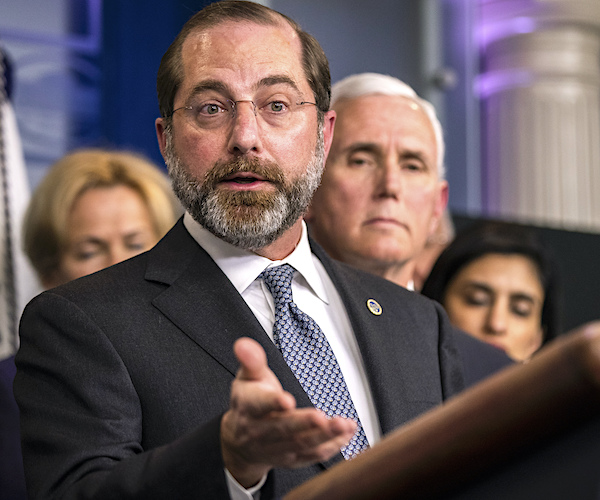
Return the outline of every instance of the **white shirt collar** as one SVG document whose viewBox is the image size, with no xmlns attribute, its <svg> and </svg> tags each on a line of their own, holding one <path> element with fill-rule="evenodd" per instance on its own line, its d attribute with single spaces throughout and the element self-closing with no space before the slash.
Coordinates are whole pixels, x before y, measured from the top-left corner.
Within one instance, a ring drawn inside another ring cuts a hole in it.
<svg viewBox="0 0 600 500">
<path fill-rule="evenodd" d="M 268 267 L 287 263 L 293 266 L 301 276 L 297 279 L 304 279 L 309 288 L 325 303 L 329 302 L 323 281 L 315 265 L 314 260 L 318 260 L 310 248 L 306 224 L 302 221 L 302 233 L 300 241 L 292 253 L 280 261 L 273 261 L 265 257 L 260 256 L 250 251 L 239 248 L 224 241 L 214 235 L 200 225 L 186 212 L 184 216 L 184 225 L 190 234 L 195 240 L 212 258 L 232 283 L 237 290 L 241 294 L 251 285 L 262 271 Z"/>
</svg>

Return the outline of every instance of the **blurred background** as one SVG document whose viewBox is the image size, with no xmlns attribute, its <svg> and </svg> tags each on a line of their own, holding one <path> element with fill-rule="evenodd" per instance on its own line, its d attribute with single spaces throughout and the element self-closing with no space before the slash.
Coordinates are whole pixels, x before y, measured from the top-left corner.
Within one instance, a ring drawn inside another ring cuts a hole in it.
<svg viewBox="0 0 600 500">
<path fill-rule="evenodd" d="M 564 322 L 567 328 L 599 316 L 597 303 L 600 272 L 596 264 L 600 248 L 600 0 L 272 0 L 260 2 L 292 17 L 319 40 L 327 53 L 334 82 L 352 73 L 372 71 L 390 74 L 405 81 L 436 106 L 445 132 L 447 177 L 450 185 L 450 209 L 458 228 L 477 218 L 502 218 L 538 227 L 559 258 L 565 283 Z M 155 81 L 160 58 L 186 20 L 209 2 L 198 0 L 2 0 L 0 7 L 0 45 L 8 56 L 12 71 L 12 101 L 23 146 L 28 182 L 33 189 L 50 164 L 72 149 L 85 146 L 101 146 L 133 149 L 163 164 L 155 139 L 154 120 L 158 115 Z"/>
</svg>

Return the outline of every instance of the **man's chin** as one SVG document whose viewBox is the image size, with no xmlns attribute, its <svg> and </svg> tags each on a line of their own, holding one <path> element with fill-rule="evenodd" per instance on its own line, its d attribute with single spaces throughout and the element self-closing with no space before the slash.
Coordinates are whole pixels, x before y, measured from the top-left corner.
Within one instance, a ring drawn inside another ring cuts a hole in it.
<svg viewBox="0 0 600 500">
<path fill-rule="evenodd" d="M 248 226 L 257 226 L 264 217 L 264 207 L 255 205 L 239 205 L 234 207 L 229 207 L 226 212 L 226 216 L 227 226 L 232 227 L 238 227 L 242 228 Z"/>
<path fill-rule="evenodd" d="M 276 194 L 272 191 L 256 190 L 245 190 L 220 189 L 213 191 L 212 202 L 228 212 L 234 212 L 247 210 L 267 210 L 272 209 L 278 202 Z"/>
<path fill-rule="evenodd" d="M 221 239 L 239 248 L 254 251 L 264 248 L 277 240 L 280 235 L 280 231 L 273 233 L 263 232 L 265 233 L 248 231 L 248 224 L 244 227 L 229 227 L 225 228 L 221 227 L 217 228 L 209 225 L 204 227 Z"/>
<path fill-rule="evenodd" d="M 402 265 L 408 261 L 411 257 L 411 253 L 407 248 L 397 244 L 397 242 L 387 242 L 379 241 L 371 245 L 363 247 L 361 252 L 361 256 L 365 261 L 369 261 L 375 266 L 379 267 L 386 266 L 395 266 Z"/>
</svg>

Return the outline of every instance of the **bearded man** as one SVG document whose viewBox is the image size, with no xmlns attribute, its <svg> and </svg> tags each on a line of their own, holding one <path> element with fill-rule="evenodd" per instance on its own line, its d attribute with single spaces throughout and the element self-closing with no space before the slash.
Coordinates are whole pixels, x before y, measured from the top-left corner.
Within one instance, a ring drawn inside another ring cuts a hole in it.
<svg viewBox="0 0 600 500">
<path fill-rule="evenodd" d="M 15 391 L 21 409 L 24 458 L 30 498 L 178 498 L 278 498 L 297 485 L 340 460 L 350 459 L 394 429 L 463 389 L 463 367 L 456 350 L 451 326 L 438 304 L 379 278 L 335 262 L 309 240 L 302 216 L 318 183 L 332 139 L 336 113 L 329 110 L 330 80 L 327 60 L 319 44 L 291 19 L 253 2 L 222 1 L 208 6 L 191 18 L 163 57 L 158 75 L 160 117 L 155 121 L 158 140 L 177 194 L 188 212 L 151 251 L 93 275 L 49 291 L 34 299 L 23 316 Z"/>
</svg>

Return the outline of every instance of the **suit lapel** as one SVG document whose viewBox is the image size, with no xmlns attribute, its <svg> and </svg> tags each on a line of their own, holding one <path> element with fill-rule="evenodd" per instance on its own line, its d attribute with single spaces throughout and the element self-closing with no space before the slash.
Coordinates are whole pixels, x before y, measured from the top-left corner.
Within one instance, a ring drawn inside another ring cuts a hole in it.
<svg viewBox="0 0 600 500">
<path fill-rule="evenodd" d="M 153 304 L 174 324 L 223 366 L 234 376 L 238 368 L 238 363 L 233 353 L 233 343 L 243 335 L 259 342 L 265 351 L 270 368 L 276 374 L 285 390 L 293 394 L 299 406 L 311 406 L 311 402 L 285 361 L 239 293 L 212 259 L 189 234 L 180 220 L 170 233 L 152 250 L 145 279 L 163 283 L 169 286 L 153 299 Z"/>
<path fill-rule="evenodd" d="M 189 234 L 180 220 L 170 233 L 151 252 L 146 279 L 168 285 L 163 292 L 156 296 L 153 303 L 167 318 L 207 352 L 234 376 L 238 368 L 238 363 L 233 353 L 233 344 L 240 336 L 247 336 L 259 342 L 266 352 L 269 366 L 279 379 L 284 389 L 292 394 L 301 408 L 313 405 L 285 361 L 239 293 L 212 259 Z M 373 298 L 361 283 L 357 282 L 356 273 L 331 260 L 318 245 L 311 241 L 311 247 L 322 262 L 340 294 L 348 313 L 363 357 L 381 426 L 385 434 L 413 416 L 410 403 L 404 399 L 404 394 L 393 389 L 399 386 L 388 369 L 386 347 L 377 337 L 378 327 L 373 321 L 374 317 L 365 306 L 367 298 Z M 327 469 L 344 458 L 338 454 L 320 465 Z"/>
<path fill-rule="evenodd" d="M 311 247 L 323 264 L 342 299 L 351 323 L 361 354 L 374 400 L 381 427 L 384 433 L 389 431 L 390 424 L 387 417 L 386 404 L 386 394 L 380 390 L 381 384 L 387 382 L 381 379 L 381 374 L 378 367 L 384 357 L 380 357 L 381 345 L 377 341 L 377 328 L 373 323 L 374 316 L 365 314 L 367 310 L 365 306 L 367 298 L 380 299 L 375 296 L 363 297 L 362 291 L 363 287 L 358 288 L 350 284 L 343 270 L 336 262 L 329 258 L 317 244 L 311 241 Z"/>
<path fill-rule="evenodd" d="M 339 293 L 346 308 L 362 356 L 382 431 L 386 434 L 430 408 L 435 403 L 441 402 L 441 380 L 434 374 L 438 368 L 436 351 L 427 346 L 424 329 L 418 327 L 405 315 L 406 303 L 397 301 L 392 308 L 388 306 L 391 296 L 396 301 L 400 294 L 395 286 L 393 291 L 383 287 L 393 285 L 383 280 L 361 273 L 329 258 L 318 244 L 311 241 L 311 247 L 323 264 Z M 380 317 L 372 313 L 367 306 L 367 299 L 374 299 L 385 306 L 383 313 Z M 400 344 L 402 349 L 391 349 Z"/>
</svg>

